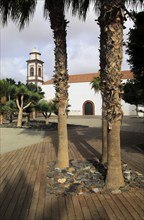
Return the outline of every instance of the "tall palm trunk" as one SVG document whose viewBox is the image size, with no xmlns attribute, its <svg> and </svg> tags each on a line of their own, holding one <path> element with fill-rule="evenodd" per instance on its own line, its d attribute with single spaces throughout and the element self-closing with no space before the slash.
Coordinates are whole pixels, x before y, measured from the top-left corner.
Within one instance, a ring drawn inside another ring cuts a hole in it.
<svg viewBox="0 0 144 220">
<path fill-rule="evenodd" d="M 100 69 L 102 84 L 102 90 L 103 100 L 105 104 L 106 115 L 106 119 L 108 124 L 108 170 L 107 174 L 106 183 L 107 188 L 116 189 L 124 185 L 124 181 L 122 173 L 121 163 L 120 146 L 120 126 L 122 118 L 121 99 L 121 87 L 120 83 L 122 75 L 121 74 L 122 55 L 123 39 L 123 18 L 122 9 L 124 8 L 125 0 L 110 0 L 112 1 L 103 0 L 101 4 L 100 11 L 100 15 L 98 20 L 99 22 L 101 34 L 100 39 L 100 58 L 101 64 L 100 62 L 101 71 Z"/>
<path fill-rule="evenodd" d="M 55 69 L 54 82 L 56 91 L 56 95 L 58 99 L 58 151 L 56 167 L 63 168 L 65 168 L 69 166 L 68 145 L 67 123 L 66 106 L 67 108 L 68 98 L 68 83 L 67 62 L 66 41 L 66 27 L 68 22 L 66 20 L 64 14 L 64 1 L 62 0 L 56 0 L 58 1 L 53 1 L 53 4 L 49 5 L 49 14 L 51 25 L 52 30 L 53 28 L 55 47 Z"/>
<path fill-rule="evenodd" d="M 107 138 L 107 121 L 105 116 L 106 116 L 104 105 L 104 102 L 102 97 L 102 154 L 101 163 L 103 164 L 107 163 L 107 141 L 108 143 Z"/>
</svg>

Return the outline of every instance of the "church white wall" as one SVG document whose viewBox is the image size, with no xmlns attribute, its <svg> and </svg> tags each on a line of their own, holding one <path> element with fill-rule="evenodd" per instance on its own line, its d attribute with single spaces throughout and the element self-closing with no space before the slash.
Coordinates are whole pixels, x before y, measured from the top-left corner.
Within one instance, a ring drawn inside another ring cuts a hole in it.
<svg viewBox="0 0 144 220">
<path fill-rule="evenodd" d="M 55 90 L 54 85 L 50 84 L 52 85 L 41 85 L 42 90 L 45 94 L 45 98 L 46 100 L 50 100 L 54 98 L 55 96 Z"/>
<path fill-rule="evenodd" d="M 70 109 L 69 115 L 83 115 L 83 104 L 84 102 L 89 100 L 89 101 L 93 102 L 95 110 L 95 115 L 99 116 L 100 114 L 101 116 L 102 110 L 101 108 L 102 104 L 101 95 L 99 91 L 99 93 L 95 93 L 94 90 L 91 89 L 91 86 L 89 82 L 85 82 L 81 83 L 70 83 L 69 92 L 69 104 L 71 105 L 69 109 Z M 53 99 L 55 96 L 55 90 L 54 85 L 41 85 L 42 89 L 45 93 L 45 99 L 48 100 Z M 136 115 L 135 109 L 135 105 L 131 105 L 127 103 L 125 103 L 122 99 L 122 108 L 125 116 L 130 115 Z"/>
<path fill-rule="evenodd" d="M 69 104 L 71 105 L 69 109 L 70 109 L 69 115 L 82 115 L 83 113 L 83 104 L 84 102 L 89 100 L 89 101 L 93 102 L 93 103 L 95 107 L 95 115 L 101 115 L 101 97 L 100 93 L 96 93 L 96 95 L 93 90 L 91 90 L 89 83 L 71 83 L 69 89 Z M 42 89 L 45 93 L 45 98 L 48 100 L 53 99 L 55 96 L 55 90 L 53 85 L 41 85 Z"/>
<path fill-rule="evenodd" d="M 123 100 L 121 101 L 122 107 L 122 109 L 125 116 L 132 115 L 136 115 L 136 113 L 135 109 L 136 109 L 135 105 L 131 105 L 127 103 Z"/>
<path fill-rule="evenodd" d="M 91 87 L 89 83 L 85 82 L 83 83 L 72 83 L 68 85 L 70 85 L 69 90 L 69 104 L 71 105 L 69 114 L 72 115 L 83 115 L 83 106 L 84 102 L 89 101 L 93 102 L 95 111 L 95 115 L 101 115 L 101 97 L 100 93 L 96 93 L 96 95 L 92 89 L 91 91 Z"/>
</svg>

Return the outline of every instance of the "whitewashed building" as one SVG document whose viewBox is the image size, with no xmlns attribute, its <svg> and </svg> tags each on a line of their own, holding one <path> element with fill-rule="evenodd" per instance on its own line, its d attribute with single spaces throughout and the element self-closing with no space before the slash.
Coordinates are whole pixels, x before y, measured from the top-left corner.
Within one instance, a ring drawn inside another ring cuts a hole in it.
<svg viewBox="0 0 144 220">
<path fill-rule="evenodd" d="M 101 115 L 102 111 L 102 101 L 100 92 L 96 93 L 94 91 L 91 87 L 90 83 L 93 79 L 93 77 L 98 76 L 98 73 L 85 73 L 87 74 L 83 74 L 69 75 L 69 100 L 70 110 L 69 115 Z M 30 58 L 27 62 L 27 81 L 28 83 L 32 82 L 42 87 L 42 89 L 45 93 L 45 99 L 48 100 L 53 99 L 55 96 L 55 90 L 52 79 L 45 82 L 44 81 L 43 66 L 43 62 L 40 55 L 41 55 L 39 51 L 35 49 L 34 48 L 30 54 Z M 122 108 L 125 116 L 126 115 L 135 115 L 135 107 L 136 106 L 125 103 L 122 99 Z M 129 71 L 122 71 L 123 76 L 122 79 L 124 82 L 125 80 L 133 78 L 133 74 Z"/>
<path fill-rule="evenodd" d="M 86 74 L 69 75 L 69 98 L 70 110 L 69 115 L 101 115 L 102 111 L 102 101 L 100 92 L 96 93 L 94 91 L 91 87 L 90 83 L 93 79 L 93 77 L 98 76 L 98 73 L 88 73 Z M 53 83 L 53 80 L 48 80 L 42 84 L 42 88 L 45 93 L 46 100 L 47 99 L 51 99 L 55 97 L 55 91 Z M 125 103 L 122 99 L 122 108 L 125 116 L 126 115 L 134 115 L 135 113 L 135 107 L 136 106 Z M 132 73 L 129 71 L 122 71 L 123 75 L 123 81 L 125 81 L 133 77 Z"/>
</svg>

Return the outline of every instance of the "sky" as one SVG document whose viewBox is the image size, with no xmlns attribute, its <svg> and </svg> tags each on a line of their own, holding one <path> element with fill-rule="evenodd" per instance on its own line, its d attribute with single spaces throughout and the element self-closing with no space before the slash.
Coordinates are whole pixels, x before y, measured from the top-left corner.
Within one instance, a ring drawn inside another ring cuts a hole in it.
<svg viewBox="0 0 144 220">
<path fill-rule="evenodd" d="M 30 59 L 29 58 L 29 54 L 33 48 L 38 49 L 41 54 L 41 58 L 44 63 L 44 81 L 51 79 L 53 75 L 54 65 L 54 47 L 52 30 L 50 28 L 50 24 L 48 18 L 46 21 L 43 17 L 43 1 L 39 0 L 37 6 L 36 11 L 34 17 L 30 23 L 23 30 L 19 31 L 17 25 L 9 21 L 7 26 L 1 27 L 0 34 L 0 78 L 13 78 L 16 82 L 20 81 L 24 83 L 26 82 L 27 66 L 26 60 Z M 97 17 L 92 8 L 91 8 L 88 13 L 86 21 L 81 21 L 76 17 L 72 17 L 70 12 L 66 12 L 66 18 L 69 22 L 67 30 L 67 42 L 68 64 L 68 74 L 96 73 L 99 69 L 99 27 L 95 21 Z M 123 55 L 123 59 L 122 70 L 128 70 L 129 66 L 127 62 L 127 56 L 124 51 Z M 124 31 L 124 38 L 126 41 L 128 29 L 133 25 L 132 21 L 128 20 L 125 25 L 127 27 Z"/>
</svg>

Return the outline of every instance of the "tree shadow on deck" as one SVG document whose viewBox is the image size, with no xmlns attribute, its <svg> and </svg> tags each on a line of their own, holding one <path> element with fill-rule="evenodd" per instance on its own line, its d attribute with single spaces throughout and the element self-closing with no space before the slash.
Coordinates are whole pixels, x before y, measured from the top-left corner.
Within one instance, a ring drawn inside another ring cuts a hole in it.
<svg viewBox="0 0 144 220">
<path fill-rule="evenodd" d="M 91 159 L 96 158 L 100 159 L 101 157 L 101 129 L 95 128 L 85 128 L 87 129 L 82 129 L 78 130 L 76 129 L 72 131 L 69 130 L 69 141 L 74 144 L 76 150 L 81 154 L 84 159 Z"/>
<path fill-rule="evenodd" d="M 101 129 L 95 128 L 91 128 L 83 126 L 83 128 L 78 126 L 77 128 L 76 126 L 73 128 L 68 128 L 68 132 L 69 148 L 71 147 L 71 143 L 74 145 L 75 153 L 76 156 L 77 154 L 76 150 L 77 151 L 78 151 L 84 159 L 89 159 L 96 158 L 100 159 L 101 157 Z M 46 132 L 45 137 L 49 136 L 51 138 L 51 142 L 54 148 L 56 156 L 57 156 L 58 150 L 58 135 L 57 131 L 51 133 Z M 74 157 L 73 159 L 75 159 Z"/>
<path fill-rule="evenodd" d="M 31 202 L 32 195 L 33 191 L 32 187 L 27 181 L 25 173 L 22 171 L 20 171 L 12 181 L 12 176 L 10 180 L 8 178 L 10 177 L 5 177 L 2 183 L 1 184 L 0 203 L 0 216 L 2 220 L 9 220 L 7 219 L 15 220 L 20 218 L 21 219 L 27 219 L 28 212 Z"/>
</svg>

